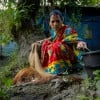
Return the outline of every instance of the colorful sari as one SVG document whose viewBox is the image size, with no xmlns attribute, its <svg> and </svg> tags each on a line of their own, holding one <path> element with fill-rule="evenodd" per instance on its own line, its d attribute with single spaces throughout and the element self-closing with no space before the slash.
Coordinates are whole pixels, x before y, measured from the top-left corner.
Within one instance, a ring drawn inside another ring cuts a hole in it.
<svg viewBox="0 0 100 100">
<path fill-rule="evenodd" d="M 80 53 L 77 49 L 76 51 L 76 46 L 77 42 L 81 39 L 79 39 L 77 34 L 75 30 L 68 26 L 63 25 L 58 35 L 57 36 L 54 32 L 52 35 L 52 41 L 48 40 L 45 40 L 42 45 L 41 51 L 42 61 L 42 65 L 44 69 L 47 73 L 55 74 L 59 74 L 64 72 L 65 71 L 70 67 L 74 67 L 77 64 L 80 57 Z"/>
</svg>

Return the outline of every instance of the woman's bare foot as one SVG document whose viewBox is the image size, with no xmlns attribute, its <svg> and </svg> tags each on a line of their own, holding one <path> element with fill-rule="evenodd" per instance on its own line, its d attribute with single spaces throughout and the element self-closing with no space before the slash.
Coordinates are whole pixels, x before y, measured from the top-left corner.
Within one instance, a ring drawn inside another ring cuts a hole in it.
<svg viewBox="0 0 100 100">
<path fill-rule="evenodd" d="M 53 79 L 57 78 L 59 76 L 55 75 L 50 75 L 52 74 L 45 76 L 41 76 L 41 78 L 36 78 L 33 80 L 32 81 L 33 84 L 41 84 L 46 83 L 52 80 Z"/>
</svg>

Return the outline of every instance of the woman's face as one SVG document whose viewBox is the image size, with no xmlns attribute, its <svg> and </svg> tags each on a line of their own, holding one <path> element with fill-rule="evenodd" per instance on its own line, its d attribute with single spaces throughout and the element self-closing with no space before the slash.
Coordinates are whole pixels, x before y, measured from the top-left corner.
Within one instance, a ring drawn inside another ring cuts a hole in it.
<svg viewBox="0 0 100 100">
<path fill-rule="evenodd" d="M 49 24 L 52 29 L 55 29 L 53 30 L 58 32 L 62 26 L 63 23 L 59 15 L 52 15 L 50 16 L 50 20 Z"/>
</svg>

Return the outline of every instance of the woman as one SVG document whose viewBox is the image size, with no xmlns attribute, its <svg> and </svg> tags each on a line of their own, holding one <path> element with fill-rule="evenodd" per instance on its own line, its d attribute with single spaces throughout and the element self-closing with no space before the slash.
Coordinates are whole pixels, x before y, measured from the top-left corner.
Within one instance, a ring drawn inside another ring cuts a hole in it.
<svg viewBox="0 0 100 100">
<path fill-rule="evenodd" d="M 38 79 L 37 77 L 31 82 L 36 83 L 40 82 L 41 83 L 46 82 L 56 77 L 57 77 L 58 74 L 61 74 L 70 68 L 75 66 L 76 65 L 77 65 L 80 54 L 79 50 L 76 49 L 87 48 L 86 43 L 82 41 L 79 39 L 77 34 L 75 30 L 68 26 L 63 24 L 63 18 L 61 12 L 58 10 L 54 10 L 50 13 L 50 17 L 49 24 L 52 30 L 52 34 L 50 38 L 42 40 L 32 44 L 32 48 L 29 57 L 29 62 L 31 67 L 37 72 L 40 77 Z"/>
<path fill-rule="evenodd" d="M 38 42 L 32 44 L 32 49 L 29 57 L 29 61 L 31 66 L 34 66 L 35 70 L 40 74 L 41 78 L 41 80 L 49 80 L 53 78 L 58 74 L 60 74 L 67 70 L 70 67 L 74 67 L 78 62 L 78 58 L 80 55 L 80 51 L 79 53 L 77 49 L 76 51 L 76 47 L 78 49 L 84 48 L 82 49 L 87 48 L 86 43 L 82 41 L 80 41 L 77 34 L 75 30 L 68 26 L 63 24 L 63 18 L 61 12 L 58 10 L 53 10 L 50 14 L 50 20 L 49 24 L 52 30 L 52 33 L 51 37 L 42 41 L 38 41 L 42 43 L 42 47 Z M 39 51 L 38 51 L 41 47 L 41 57 L 40 59 Z M 40 79 L 39 80 L 40 82 Z"/>
</svg>

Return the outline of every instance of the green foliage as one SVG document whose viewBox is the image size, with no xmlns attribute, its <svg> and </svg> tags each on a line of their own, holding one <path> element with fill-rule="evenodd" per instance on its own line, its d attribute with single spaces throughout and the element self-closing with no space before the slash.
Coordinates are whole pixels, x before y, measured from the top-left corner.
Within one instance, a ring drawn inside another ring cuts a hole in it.
<svg viewBox="0 0 100 100">
<path fill-rule="evenodd" d="M 98 8 L 100 4 L 100 0 L 80 0 L 81 2 L 80 1 L 81 5 L 86 6 L 98 6 Z"/>
<path fill-rule="evenodd" d="M 80 95 L 76 97 L 79 99 L 77 100 L 93 100 L 93 98 L 89 96 L 84 95 Z"/>
<path fill-rule="evenodd" d="M 88 78 L 84 79 L 84 80 L 82 84 L 83 87 L 86 94 L 88 91 L 93 91 L 100 90 L 100 70 L 97 70 L 93 72 L 94 78 L 95 79 Z M 86 97 L 86 95 L 80 95 L 78 96 L 79 100 L 94 100 L 94 97 L 90 96 Z M 95 96 L 95 100 L 99 100 L 100 98 L 99 96 Z"/>
<path fill-rule="evenodd" d="M 18 9 L 16 2 L 15 4 L 15 2 L 9 2 L 11 1 L 7 2 L 1 1 L 1 2 L 3 6 L 2 10 L 1 8 L 0 11 L 0 45 L 1 47 L 6 44 L 11 40 L 12 40 L 13 37 L 11 31 L 13 25 L 14 25 L 16 26 L 16 30 L 20 28 L 21 24 L 21 19 L 26 18 L 28 18 L 29 14 L 28 16 L 28 10 L 27 12 L 28 8 L 26 6 L 20 5 Z M 2 71 L 1 77 L 3 80 L 2 79 L 3 83 L 4 81 L 5 80 L 7 84 L 3 84 L 6 86 L 7 85 L 7 87 L 9 83 L 10 86 L 9 81 L 8 81 L 3 77 L 7 77 L 8 80 L 8 76 L 10 77 L 12 76 L 12 72 L 14 68 L 15 70 L 15 64 L 16 66 L 18 62 L 17 61 L 18 58 L 17 57 L 18 53 L 17 55 L 17 51 L 13 52 L 15 53 L 11 53 L 13 54 L 8 57 L 10 58 L 5 59 L 7 60 L 3 62 L 3 61 L 1 62 L 0 60 L 0 73 L 1 73 Z M 23 8 L 23 10 L 19 10 L 22 6 Z M 1 52 L 2 54 L 2 51 Z M 1 64 L 2 63 L 4 64 Z"/>
<path fill-rule="evenodd" d="M 30 22 L 28 21 L 32 18 L 30 18 L 30 14 L 29 13 L 31 8 L 33 8 L 34 11 L 34 9 L 33 5 L 35 4 L 25 5 L 25 3 L 23 3 L 19 5 L 15 2 L 11 2 L 10 0 L 7 2 L 1 1 L 1 3 L 3 6 L 2 10 L 1 8 L 0 11 L 0 37 L 2 37 L 1 42 L 2 43 L 4 43 L 5 40 L 8 40 L 9 42 L 9 39 L 14 38 L 14 34 L 17 38 L 19 35 L 24 34 L 25 34 L 25 32 L 21 32 L 21 34 L 20 34 L 19 30 L 22 31 L 19 29 L 23 28 L 23 25 L 25 25 L 29 27 L 29 25 L 27 25 L 27 23 L 26 23 L 27 21 Z M 21 25 L 23 24 L 22 23 L 25 22 L 26 24 Z M 24 31 L 26 29 L 25 27 Z M 14 27 L 14 32 L 13 30 Z"/>
<path fill-rule="evenodd" d="M 12 80 L 4 76 L 4 74 L 0 73 L 0 99 L 3 100 L 9 100 L 9 96 L 7 95 L 7 91 L 9 87 L 10 87 L 12 82 L 10 81 Z"/>
<path fill-rule="evenodd" d="M 17 52 L 16 51 L 11 55 L 10 56 L 10 57 L 6 59 L 7 60 L 3 62 L 6 63 L 4 65 L 0 63 L 1 67 L 0 65 L 0 100 L 9 100 L 9 98 L 8 91 L 10 87 L 12 84 L 12 77 L 14 73 L 15 66 L 17 57 Z"/>
<path fill-rule="evenodd" d="M 96 86 L 97 89 L 100 90 L 100 70 L 97 70 L 93 72 L 93 73 L 95 77 L 95 81 L 97 81 Z"/>
<path fill-rule="evenodd" d="M 7 94 L 8 91 L 7 91 L 9 87 L 10 87 L 12 82 L 11 79 L 10 79 L 6 77 L 1 73 L 0 74 L 0 99 L 5 100 L 9 100 L 9 96 Z"/>
<path fill-rule="evenodd" d="M 100 97 L 98 97 L 94 100 L 100 100 Z"/>
<path fill-rule="evenodd" d="M 83 84 L 85 88 L 85 90 L 90 89 L 88 88 L 93 88 L 94 87 L 95 89 L 95 85 L 96 81 L 89 79 L 91 78 L 86 78 L 83 82 Z"/>
<path fill-rule="evenodd" d="M 53 5 L 57 5 L 58 4 L 60 6 L 68 5 L 73 6 L 77 5 L 82 6 L 98 6 L 98 8 L 100 4 L 100 0 L 49 0 L 50 3 L 53 3 Z"/>
<path fill-rule="evenodd" d="M 15 4 L 11 2 L 7 2 L 7 3 L 2 2 L 3 7 L 0 11 L 0 44 L 2 44 L 2 45 L 7 43 L 12 39 L 11 30 L 13 25 L 19 26 L 20 24 L 20 16 L 17 9 L 15 9 L 16 5 Z"/>
<path fill-rule="evenodd" d="M 6 33 L 11 33 L 12 24 L 13 25 L 15 25 L 19 26 L 20 24 L 20 16 L 21 18 L 20 13 L 18 10 L 17 8 L 16 10 L 16 5 L 17 7 L 16 3 L 10 2 L 5 3 L 3 4 L 3 8 L 0 13 L 0 19 L 2 24 L 3 32 Z M 17 24 L 18 24 L 19 25 L 17 25 Z"/>
<path fill-rule="evenodd" d="M 100 80 L 100 70 L 97 70 L 92 73 L 95 75 L 95 80 Z"/>
</svg>

